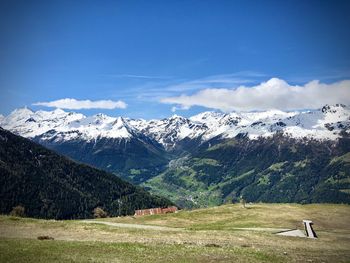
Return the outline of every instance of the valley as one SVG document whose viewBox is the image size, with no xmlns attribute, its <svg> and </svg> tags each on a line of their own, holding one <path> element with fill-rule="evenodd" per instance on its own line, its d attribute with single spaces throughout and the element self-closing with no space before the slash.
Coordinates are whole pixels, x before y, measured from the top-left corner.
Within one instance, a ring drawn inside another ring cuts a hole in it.
<svg viewBox="0 0 350 263">
<path fill-rule="evenodd" d="M 187 118 L 175 115 L 169 118 L 158 120 L 149 120 L 112 117 L 102 114 L 87 116 L 78 113 L 59 110 L 34 112 L 27 108 L 17 109 L 1 120 L 0 125 L 14 133 L 28 138 L 79 162 L 85 163 L 114 174 L 155 194 L 167 197 L 181 207 L 197 208 L 236 202 L 242 197 L 248 201 L 315 203 L 323 202 L 340 203 L 350 203 L 350 164 L 348 155 L 350 151 L 350 110 L 347 105 L 326 105 L 319 110 L 287 112 L 279 111 L 226 113 L 206 112 Z"/>
<path fill-rule="evenodd" d="M 207 148 L 204 144 L 201 149 L 189 157 L 179 159 L 170 166 L 166 171 L 144 183 L 145 187 L 153 192 L 163 196 L 167 196 L 181 206 L 188 207 L 205 207 L 224 203 L 239 202 L 241 196 L 249 202 L 280 202 L 317 203 L 321 202 L 338 203 L 350 203 L 350 197 L 348 193 L 350 173 L 350 164 L 349 160 L 350 142 L 349 138 L 341 138 L 337 143 L 331 142 L 321 142 L 314 140 L 309 140 L 307 145 L 295 139 L 287 138 L 276 134 L 271 138 L 263 138 L 253 141 L 246 138 L 221 140 L 218 144 Z"/>
</svg>

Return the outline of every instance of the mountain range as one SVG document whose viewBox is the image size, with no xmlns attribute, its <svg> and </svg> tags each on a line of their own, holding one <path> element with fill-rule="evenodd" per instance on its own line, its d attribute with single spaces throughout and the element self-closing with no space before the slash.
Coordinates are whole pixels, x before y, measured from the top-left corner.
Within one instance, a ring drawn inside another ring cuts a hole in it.
<svg viewBox="0 0 350 263">
<path fill-rule="evenodd" d="M 139 184 L 156 193 L 165 195 L 183 206 L 203 206 L 235 200 L 242 195 L 248 200 L 255 201 L 282 202 L 349 202 L 349 155 L 350 109 L 346 104 L 326 105 L 320 109 L 289 112 L 274 110 L 262 112 L 234 112 L 230 113 L 206 112 L 187 118 L 175 115 L 161 120 L 149 120 L 112 117 L 102 114 L 90 116 L 58 109 L 51 111 L 33 111 L 27 108 L 17 109 L 7 116 L 0 118 L 0 126 L 76 160 L 90 164 L 116 174 L 133 183 Z M 324 191 L 332 192 L 327 195 Z"/>
<path fill-rule="evenodd" d="M 194 140 L 207 141 L 218 136 L 222 138 L 233 138 L 240 134 L 246 134 L 251 140 L 260 137 L 269 137 L 278 132 L 290 137 L 297 138 L 328 139 L 333 140 L 339 138 L 341 131 L 348 131 L 350 127 L 350 107 L 340 104 L 326 105 L 319 110 L 307 111 L 284 112 L 279 110 L 273 110 L 262 112 L 244 112 L 236 113 L 204 112 L 189 118 L 173 115 L 172 117 L 159 120 L 152 120 L 134 119 L 119 117 L 112 117 L 102 114 L 87 116 L 80 113 L 68 112 L 58 109 L 51 111 L 33 111 L 27 108 L 16 109 L 6 117 L 0 116 L 0 124 L 3 128 L 8 129 L 24 137 L 31 138 L 40 138 L 47 141 L 52 140 L 58 142 L 79 140 L 90 141 L 103 138 L 110 139 L 127 139 L 138 138 L 143 141 L 157 143 L 169 151 L 178 148 L 184 140 Z"/>
</svg>

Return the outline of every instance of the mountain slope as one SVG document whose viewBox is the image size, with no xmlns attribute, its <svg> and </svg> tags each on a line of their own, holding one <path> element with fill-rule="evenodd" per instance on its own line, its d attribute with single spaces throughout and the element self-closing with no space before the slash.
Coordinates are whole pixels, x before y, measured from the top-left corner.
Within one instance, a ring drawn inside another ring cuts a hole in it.
<svg viewBox="0 0 350 263">
<path fill-rule="evenodd" d="M 56 133 L 51 136 L 49 131 L 42 136 L 33 138 L 33 140 L 45 146 L 69 157 L 77 161 L 87 163 L 94 166 L 116 174 L 137 184 L 142 182 L 156 175 L 165 168 L 168 161 L 168 156 L 160 146 L 155 142 L 140 134 L 138 137 L 122 138 L 110 138 L 100 137 L 95 140 L 85 140 L 78 137 L 71 140 L 57 140 L 61 136 L 65 136 L 61 133 Z M 46 136 L 50 136 L 49 140 Z"/>
<path fill-rule="evenodd" d="M 111 215 L 115 216 L 120 215 L 133 214 L 135 209 L 164 206 L 171 204 L 167 199 L 152 196 L 147 192 L 120 179 L 116 176 L 89 166 L 74 162 L 24 138 L 20 137 L 0 128 L 0 213 L 9 213 L 14 206 L 21 205 L 25 207 L 27 216 L 35 217 L 61 219 L 84 218 L 92 217 L 92 210 L 98 206 L 102 207 Z"/>
<path fill-rule="evenodd" d="M 27 108 L 22 108 L 14 111 L 2 121 L 1 125 L 5 128 L 17 134 L 28 138 L 58 152 L 78 161 L 83 162 L 116 174 L 138 184 L 156 175 L 164 169 L 170 158 L 161 145 L 150 137 L 145 135 L 134 127 L 125 119 L 120 117 L 116 118 L 100 114 L 88 117 L 78 113 L 68 112 L 58 109 L 50 112 L 44 111 L 40 111 L 34 112 Z"/>
<path fill-rule="evenodd" d="M 248 137 L 206 142 L 196 153 L 172 162 L 166 171 L 143 184 L 155 193 L 166 195 L 182 206 L 195 207 L 216 205 L 226 202 L 238 201 L 241 195 L 248 201 L 313 203 L 317 202 L 350 203 L 350 140 L 348 136 L 336 141 L 326 141 L 308 140 L 303 142 L 294 138 L 289 138 L 281 134 L 268 138 L 260 138 L 252 141 Z"/>
</svg>

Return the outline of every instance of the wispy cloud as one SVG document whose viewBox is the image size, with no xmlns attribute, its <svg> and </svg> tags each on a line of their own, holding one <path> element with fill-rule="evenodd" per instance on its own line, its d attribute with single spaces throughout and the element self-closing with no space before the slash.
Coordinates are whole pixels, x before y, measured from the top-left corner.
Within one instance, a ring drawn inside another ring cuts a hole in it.
<svg viewBox="0 0 350 263">
<path fill-rule="evenodd" d="M 265 75 L 259 73 L 249 72 L 238 72 L 240 73 L 225 74 L 215 75 L 184 82 L 178 84 L 172 85 L 165 87 L 165 90 L 172 91 L 193 91 L 205 88 L 216 87 L 225 87 L 235 85 L 239 85 L 248 83 L 252 83 L 256 81 L 256 79 L 265 76 Z"/>
<path fill-rule="evenodd" d="M 149 100 L 158 101 L 162 98 L 166 97 L 175 96 L 179 94 L 179 93 L 188 92 L 192 93 L 203 89 L 210 88 L 238 87 L 239 85 L 252 83 L 256 83 L 266 75 L 262 73 L 251 71 L 244 71 L 235 73 L 214 75 L 190 80 L 183 79 L 159 81 L 160 82 L 150 82 L 142 86 L 142 87 L 138 93 L 138 99 L 145 100 Z M 135 91 L 133 88 L 133 92 Z"/>
<path fill-rule="evenodd" d="M 333 104 L 337 103 L 350 104 L 350 80 L 345 80 L 329 84 L 321 83 L 317 80 L 309 82 L 302 86 L 289 84 L 285 81 L 277 78 L 273 78 L 265 82 L 263 82 L 258 85 L 250 86 L 240 86 L 236 88 L 208 88 L 202 89 L 191 95 L 183 95 L 164 98 L 160 100 L 162 103 L 173 104 L 177 105 L 171 109 L 176 110 L 178 106 L 182 109 L 188 109 L 193 106 L 199 106 L 226 111 L 243 111 L 278 109 L 284 110 L 307 109 L 314 109 L 326 104 Z"/>
<path fill-rule="evenodd" d="M 104 76 L 106 76 L 114 78 L 125 78 L 142 79 L 169 79 L 173 77 L 169 76 L 161 76 L 143 75 L 125 74 L 104 74 Z"/>
<path fill-rule="evenodd" d="M 350 71 L 348 70 L 330 70 L 324 71 L 324 70 L 317 73 L 319 74 L 313 73 L 315 74 L 308 74 L 304 75 L 292 76 L 288 77 L 288 81 L 292 81 L 298 83 L 304 83 L 309 81 L 312 79 L 317 79 L 321 81 L 326 83 L 338 81 L 350 78 Z"/>
<path fill-rule="evenodd" d="M 56 108 L 69 109 L 79 110 L 77 109 L 113 109 L 117 108 L 124 109 L 128 106 L 127 105 L 126 103 L 120 100 L 116 101 L 108 100 L 98 100 L 94 101 L 88 100 L 78 100 L 70 98 L 64 98 L 66 99 L 62 99 L 49 102 L 41 102 L 33 103 L 33 105 L 38 106 L 52 107 Z"/>
</svg>

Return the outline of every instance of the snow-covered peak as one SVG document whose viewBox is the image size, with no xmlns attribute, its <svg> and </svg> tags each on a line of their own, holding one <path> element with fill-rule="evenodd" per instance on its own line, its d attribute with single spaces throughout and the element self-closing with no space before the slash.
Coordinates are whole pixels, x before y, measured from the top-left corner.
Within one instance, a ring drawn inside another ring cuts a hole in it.
<svg viewBox="0 0 350 263">
<path fill-rule="evenodd" d="M 79 119 L 83 118 L 85 116 L 79 113 L 67 112 L 60 109 L 57 109 L 53 111 L 40 111 L 34 112 L 27 108 L 20 108 L 22 109 L 17 109 L 12 112 L 6 117 L 1 121 L 1 126 L 5 128 L 25 137 L 33 137 L 38 136 L 52 129 L 58 129 L 64 127 L 68 125 L 72 122 Z"/>
<path fill-rule="evenodd" d="M 224 114 L 222 113 L 209 111 L 205 111 L 207 112 L 200 113 L 189 118 L 191 121 L 205 123 L 209 122 L 214 121 L 224 116 Z"/>
<path fill-rule="evenodd" d="M 107 121 L 113 119 L 115 119 L 107 115 L 100 113 L 97 114 L 93 115 L 92 117 L 96 119 L 96 120 Z"/>
<path fill-rule="evenodd" d="M 149 123 L 155 122 L 157 120 L 153 120 L 147 121 L 143 119 L 134 119 L 124 118 L 125 122 L 126 120 L 128 124 L 136 129 L 136 130 L 141 131 L 147 127 Z"/>
<path fill-rule="evenodd" d="M 30 118 L 34 113 L 33 111 L 26 107 L 22 108 L 16 109 L 10 113 L 6 118 L 12 122 L 19 121 L 21 120 Z"/>
<path fill-rule="evenodd" d="M 176 146 L 177 142 L 178 142 L 186 138 L 191 139 L 198 138 L 205 132 L 207 128 L 205 124 L 201 123 L 197 123 L 190 120 L 184 117 L 176 115 L 171 116 L 171 117 L 159 120 L 152 120 L 148 121 L 140 120 L 139 121 L 133 120 L 129 122 L 140 131 L 158 142 L 163 145 L 166 149 L 170 149 Z"/>
<path fill-rule="evenodd" d="M 134 127 L 130 126 L 128 122 L 122 117 L 118 117 L 113 123 L 112 126 L 111 131 L 109 134 L 110 137 L 117 138 L 129 138 L 138 133 L 138 132 Z"/>
<path fill-rule="evenodd" d="M 119 117 L 114 121 L 113 126 L 116 126 L 114 127 L 119 128 L 126 125 L 126 124 L 125 120 L 121 117 Z"/>
<path fill-rule="evenodd" d="M 258 121 L 272 119 L 282 118 L 286 118 L 294 115 L 298 113 L 299 112 L 285 112 L 278 110 L 267 110 L 269 111 L 257 112 L 252 112 L 242 113 L 242 115 L 254 121 Z"/>
<path fill-rule="evenodd" d="M 350 132 L 350 107 L 340 104 L 326 105 L 319 110 L 307 111 L 284 112 L 279 110 L 272 110 L 260 112 L 240 112 L 224 113 L 207 111 L 188 118 L 175 115 L 165 119 L 148 121 L 141 119 L 132 119 L 120 117 L 111 117 L 104 114 L 98 114 L 91 116 L 85 116 L 79 113 L 68 112 L 58 109 L 51 111 L 38 111 L 34 112 L 27 108 L 16 109 L 7 116 L 0 119 L 0 126 L 26 137 L 38 137 L 46 139 L 69 140 L 81 139 L 88 140 L 95 140 L 99 138 L 129 138 L 137 136 L 147 136 L 155 140 L 168 149 L 175 147 L 177 143 L 185 139 L 198 139 L 204 142 L 215 137 L 232 138 L 242 133 L 247 134 L 249 138 L 254 139 L 261 136 L 265 137 L 271 136 L 277 132 L 296 138 L 331 139 L 337 139 L 343 130 Z"/>
<path fill-rule="evenodd" d="M 56 116 L 65 114 L 67 113 L 63 110 L 59 108 L 56 109 L 52 111 L 51 112 L 52 115 L 56 115 Z"/>
<path fill-rule="evenodd" d="M 180 125 L 188 122 L 190 121 L 186 118 L 181 116 L 175 115 L 171 116 L 170 118 L 166 119 L 165 118 L 165 122 L 168 122 L 176 125 Z"/>
<path fill-rule="evenodd" d="M 58 131 L 65 134 L 65 139 L 68 140 L 74 139 L 78 136 L 85 140 L 95 140 L 99 138 L 128 138 L 132 137 L 135 131 L 121 116 L 117 118 L 109 116 L 102 114 L 95 115 L 83 118 L 70 123 L 67 127 L 58 130 Z"/>
<path fill-rule="evenodd" d="M 173 119 L 184 118 L 182 116 L 175 114 L 172 115 L 172 116 L 167 119 Z"/>
<path fill-rule="evenodd" d="M 317 139 L 335 139 L 339 137 L 341 130 L 349 130 L 350 122 L 350 112 L 349 107 L 341 104 L 337 104 L 332 106 L 327 105 L 320 110 L 299 112 L 298 111 L 290 112 L 286 112 L 278 110 L 273 110 L 258 112 L 235 112 L 227 114 L 221 114 L 213 112 L 205 112 L 189 118 L 193 121 L 207 125 L 208 129 L 203 135 L 203 139 L 208 140 L 214 137 L 219 136 L 231 138 L 236 136 L 241 133 L 247 134 L 249 138 L 254 139 L 260 136 L 266 137 L 271 136 L 277 132 L 282 132 L 287 135 L 292 137 L 301 138 L 307 137 Z"/>
<path fill-rule="evenodd" d="M 31 109 L 26 106 L 24 107 L 13 110 L 10 114 L 10 115 L 14 114 L 19 115 L 32 114 L 34 113 Z"/>
</svg>

